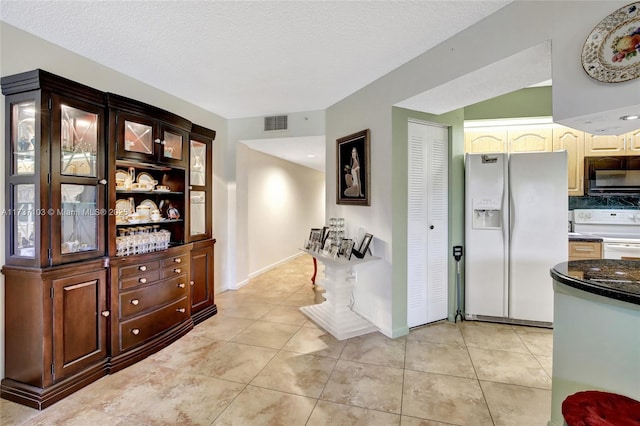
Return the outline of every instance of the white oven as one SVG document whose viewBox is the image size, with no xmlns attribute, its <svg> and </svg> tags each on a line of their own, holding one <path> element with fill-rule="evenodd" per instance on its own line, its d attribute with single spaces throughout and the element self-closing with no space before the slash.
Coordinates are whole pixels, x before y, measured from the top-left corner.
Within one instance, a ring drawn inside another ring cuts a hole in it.
<svg viewBox="0 0 640 426">
<path fill-rule="evenodd" d="M 603 241 L 603 258 L 608 259 L 627 259 L 640 260 L 640 210 L 622 209 L 581 209 L 579 210 L 574 210 L 574 231 L 581 234 L 588 234 L 600 237 Z"/>
</svg>

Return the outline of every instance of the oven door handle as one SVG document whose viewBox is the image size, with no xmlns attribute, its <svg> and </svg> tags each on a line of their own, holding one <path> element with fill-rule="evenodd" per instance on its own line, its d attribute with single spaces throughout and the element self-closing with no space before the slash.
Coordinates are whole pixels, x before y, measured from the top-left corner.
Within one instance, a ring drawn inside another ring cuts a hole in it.
<svg viewBox="0 0 640 426">
<path fill-rule="evenodd" d="M 636 244 L 620 243 L 605 243 L 606 247 L 609 248 L 635 248 L 640 248 L 640 245 Z"/>
</svg>

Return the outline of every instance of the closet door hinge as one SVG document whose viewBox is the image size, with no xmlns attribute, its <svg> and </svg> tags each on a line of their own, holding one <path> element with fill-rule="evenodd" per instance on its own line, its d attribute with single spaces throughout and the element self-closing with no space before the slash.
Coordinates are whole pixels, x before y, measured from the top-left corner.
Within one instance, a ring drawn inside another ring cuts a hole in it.
<svg viewBox="0 0 640 426">
<path fill-rule="evenodd" d="M 54 297 L 54 287 L 51 287 L 50 290 L 50 298 L 53 299 Z"/>
<path fill-rule="evenodd" d="M 55 378 L 55 368 L 53 363 L 52 362 L 50 369 L 52 378 Z"/>
<path fill-rule="evenodd" d="M 52 110 L 52 100 L 51 96 L 48 100 L 48 109 L 51 110 Z"/>
</svg>

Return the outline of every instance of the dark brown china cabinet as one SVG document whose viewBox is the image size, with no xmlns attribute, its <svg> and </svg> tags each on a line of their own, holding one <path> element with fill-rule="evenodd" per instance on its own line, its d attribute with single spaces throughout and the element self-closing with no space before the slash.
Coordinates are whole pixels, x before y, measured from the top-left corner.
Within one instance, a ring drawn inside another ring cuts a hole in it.
<svg viewBox="0 0 640 426">
<path fill-rule="evenodd" d="M 6 187 L 5 202 L 6 258 L 2 272 L 5 276 L 5 375 L 0 389 L 3 397 L 37 408 L 43 408 L 107 372 L 108 351 L 107 334 L 110 311 L 107 302 L 107 283 L 105 263 L 105 185 L 105 112 L 104 93 L 40 70 L 2 78 L 1 83 L 6 105 L 5 131 Z"/>
<path fill-rule="evenodd" d="M 216 133 L 162 109 L 115 94 L 102 92 L 41 70 L 3 77 L 0 83 L 5 100 L 5 203 L 6 257 L 2 272 L 5 278 L 5 374 L 0 389 L 0 396 L 41 410 L 106 374 L 123 369 L 177 340 L 200 322 L 217 313 L 214 301 L 214 243 L 212 232 L 212 144 Z"/>
</svg>

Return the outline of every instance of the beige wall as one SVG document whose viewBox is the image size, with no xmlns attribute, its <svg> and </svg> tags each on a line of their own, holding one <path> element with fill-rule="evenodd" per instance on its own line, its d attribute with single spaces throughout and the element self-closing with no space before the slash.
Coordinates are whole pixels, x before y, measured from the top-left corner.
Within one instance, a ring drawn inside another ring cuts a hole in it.
<svg viewBox="0 0 640 426">
<path fill-rule="evenodd" d="M 248 266 L 250 278 L 300 254 L 304 239 L 308 237 L 310 228 L 315 227 L 322 227 L 325 222 L 325 174 L 248 148 L 245 165 L 247 173 L 248 204 L 247 208 L 249 245 L 248 250 Z M 309 262 L 310 274 L 312 270 Z"/>
</svg>

